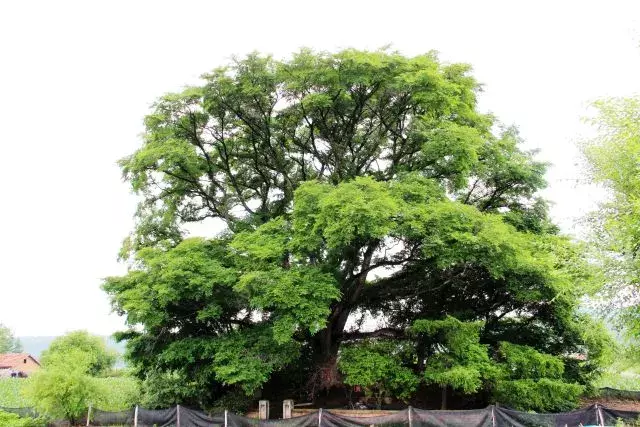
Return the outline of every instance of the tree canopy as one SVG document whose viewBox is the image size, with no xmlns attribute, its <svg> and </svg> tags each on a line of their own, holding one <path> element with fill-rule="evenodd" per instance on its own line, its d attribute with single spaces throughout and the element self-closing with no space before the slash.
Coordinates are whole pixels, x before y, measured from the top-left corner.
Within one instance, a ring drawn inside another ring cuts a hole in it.
<svg viewBox="0 0 640 427">
<path fill-rule="evenodd" d="M 88 364 L 87 373 L 94 376 L 106 373 L 112 369 L 117 359 L 117 353 L 113 350 L 108 348 L 103 337 L 89 334 L 87 331 L 79 330 L 68 333 L 53 340 L 47 349 L 41 354 L 41 363 L 46 366 L 55 361 L 76 350 L 86 355 L 88 360 Z"/>
<path fill-rule="evenodd" d="M 588 121 L 596 128 L 596 136 L 585 142 L 583 149 L 594 182 L 605 187 L 609 193 L 609 197 L 601 203 L 597 213 L 590 218 L 591 231 L 600 253 L 608 278 L 608 300 L 612 301 L 617 307 L 626 306 L 626 310 L 622 310 L 625 323 L 632 335 L 636 338 L 640 335 L 640 309 L 637 303 L 640 272 L 640 181 L 640 97 L 602 99 L 594 104 L 597 114 Z M 637 302 L 629 306 L 629 300 Z"/>
<path fill-rule="evenodd" d="M 534 347 L 538 351 L 558 356 L 590 352 L 577 308 L 579 298 L 592 288 L 591 270 L 581 258 L 581 248 L 559 233 L 548 217 L 546 203 L 536 193 L 544 186 L 545 165 L 523 148 L 515 128 L 501 128 L 494 118 L 477 110 L 476 99 L 480 87 L 465 64 L 442 64 L 434 53 L 409 58 L 389 51 L 321 53 L 304 50 L 283 61 L 255 53 L 203 76 L 203 84 L 161 97 L 146 118 L 143 146 L 120 162 L 125 178 L 140 197 L 135 229 L 124 243 L 121 256 L 129 261 L 129 274 L 106 279 L 104 286 L 116 311 L 125 316 L 129 329 L 118 336 L 128 340 L 128 356 L 141 377 L 183 378 L 182 399 L 206 406 L 234 386 L 251 394 L 284 369 L 300 366 L 309 393 L 340 384 L 339 359 L 347 382 L 357 376 L 345 360 L 360 360 L 349 348 L 360 349 L 376 364 L 376 347 L 389 340 L 406 342 L 415 354 L 402 365 L 440 384 L 448 368 L 433 360 L 425 339 L 408 331 L 419 321 L 444 321 L 450 315 L 462 322 L 483 322 L 476 331 L 480 345 L 493 350 L 505 341 Z M 223 225 L 215 237 L 187 237 L 187 226 L 209 219 Z M 583 381 L 589 370 L 598 369 L 580 366 L 565 375 L 566 381 Z M 475 390 L 476 381 L 464 381 L 464 391 Z M 467 361 L 456 362 L 468 371 Z"/>
</svg>

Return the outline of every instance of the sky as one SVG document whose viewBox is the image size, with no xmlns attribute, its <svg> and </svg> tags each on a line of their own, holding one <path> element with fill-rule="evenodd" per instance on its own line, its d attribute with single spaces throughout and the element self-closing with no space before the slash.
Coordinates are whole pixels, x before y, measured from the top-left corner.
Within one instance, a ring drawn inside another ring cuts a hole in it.
<svg viewBox="0 0 640 427">
<path fill-rule="evenodd" d="M 581 122 L 593 100 L 609 96 L 628 96 L 640 93 L 640 1 L 385 1 L 194 1 L 130 1 L 0 0 L 0 322 L 12 328 L 16 336 L 56 335 L 80 328 L 104 336 L 124 327 L 122 319 L 111 313 L 107 296 L 100 290 L 101 278 L 125 273 L 126 268 L 116 260 L 121 241 L 132 228 L 136 199 L 122 179 L 116 162 L 141 145 L 142 120 L 156 97 L 197 82 L 200 75 L 229 61 L 230 57 L 260 50 L 282 59 L 303 46 L 332 52 L 342 48 L 375 49 L 388 45 L 410 56 L 437 49 L 443 62 L 469 62 L 484 88 L 480 98 L 480 110 L 494 113 L 505 125 L 517 124 L 528 148 L 539 148 L 539 158 L 553 163 L 544 195 L 553 203 L 552 216 L 566 233 L 576 234 L 578 219 L 594 206 L 598 190 L 583 183 L 585 176 L 575 143 L 590 132 Z"/>
</svg>

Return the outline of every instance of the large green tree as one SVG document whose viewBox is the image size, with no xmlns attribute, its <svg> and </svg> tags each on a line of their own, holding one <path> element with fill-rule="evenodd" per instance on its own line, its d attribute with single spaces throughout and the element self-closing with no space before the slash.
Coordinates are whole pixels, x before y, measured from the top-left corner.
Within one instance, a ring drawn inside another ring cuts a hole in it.
<svg viewBox="0 0 640 427">
<path fill-rule="evenodd" d="M 236 386 L 252 393 L 285 367 L 299 366 L 311 392 L 338 384 L 337 358 L 342 344 L 372 339 L 409 339 L 407 330 L 416 320 L 455 317 L 462 321 L 484 321 L 479 334 L 483 344 L 495 347 L 503 340 L 531 346 L 555 355 L 586 351 L 576 303 L 590 285 L 590 272 L 581 260 L 580 249 L 561 236 L 548 218 L 546 203 L 535 195 L 544 185 L 545 165 L 520 148 L 520 139 L 515 129 L 498 127 L 492 116 L 478 112 L 475 99 L 480 88 L 465 64 L 441 64 L 433 53 L 410 58 L 388 51 L 367 52 L 348 50 L 332 54 L 303 50 L 284 62 L 255 53 L 203 76 L 203 84 L 161 97 L 145 120 L 144 145 L 121 162 L 124 175 L 140 198 L 135 230 L 124 243 L 121 255 L 129 260 L 130 270 L 126 276 L 108 278 L 104 285 L 116 311 L 124 315 L 130 328 L 118 337 L 128 339 L 128 356 L 142 377 L 182 378 L 181 397 L 202 404 L 213 401 L 226 387 Z M 185 238 L 188 224 L 204 222 L 220 225 L 213 238 Z M 414 341 L 416 360 L 424 360 L 427 346 Z M 372 316 L 384 321 L 383 327 L 373 329 L 365 319 Z M 413 369 L 425 368 L 421 361 Z"/>
<path fill-rule="evenodd" d="M 640 279 L 640 97 L 614 98 L 597 101 L 594 105 L 596 113 L 589 121 L 596 130 L 595 136 L 585 142 L 582 148 L 588 163 L 590 175 L 594 182 L 608 189 L 608 197 L 600 203 L 599 209 L 590 218 L 591 231 L 608 279 L 608 285 L 605 289 L 606 300 L 613 303 L 617 308 L 626 307 L 626 310 L 617 310 L 613 312 L 622 313 L 630 332 L 637 338 L 640 334 L 640 307 L 637 303 Z"/>
</svg>

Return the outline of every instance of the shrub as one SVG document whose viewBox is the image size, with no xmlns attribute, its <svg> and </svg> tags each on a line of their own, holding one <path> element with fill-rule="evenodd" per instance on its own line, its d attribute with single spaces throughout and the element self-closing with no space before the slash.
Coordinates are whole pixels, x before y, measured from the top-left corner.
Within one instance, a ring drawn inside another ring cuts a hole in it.
<svg viewBox="0 0 640 427">
<path fill-rule="evenodd" d="M 577 402 L 584 390 L 584 386 L 577 384 L 566 383 L 559 380 L 552 380 L 547 378 L 543 378 L 539 380 L 526 379 L 503 381 L 497 381 L 494 391 L 494 396 L 498 402 L 514 409 L 523 411 L 534 410 L 540 412 L 561 412 L 570 410 L 576 407 Z"/>
<path fill-rule="evenodd" d="M 0 426 L 5 427 L 45 427 L 46 423 L 45 419 L 40 417 L 39 418 L 21 417 L 16 414 L 0 411 Z"/>
</svg>

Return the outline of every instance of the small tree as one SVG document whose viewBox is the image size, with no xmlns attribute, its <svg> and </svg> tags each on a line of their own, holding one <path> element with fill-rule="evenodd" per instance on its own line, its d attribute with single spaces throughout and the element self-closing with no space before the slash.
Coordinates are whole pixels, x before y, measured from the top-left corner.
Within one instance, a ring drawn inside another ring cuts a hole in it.
<svg viewBox="0 0 640 427">
<path fill-rule="evenodd" d="M 455 318 L 449 316 L 442 320 L 417 320 L 412 327 L 412 332 L 418 335 L 418 344 L 426 358 L 421 362 L 425 365 L 424 378 L 427 384 L 438 384 L 442 390 L 442 409 L 446 409 L 447 388 L 450 387 L 468 393 L 474 393 L 483 385 L 483 381 L 492 377 L 497 373 L 496 366 L 489 361 L 487 346 L 479 343 L 479 332 L 482 322 L 462 322 Z"/>
<path fill-rule="evenodd" d="M 17 353 L 22 351 L 22 346 L 20 340 L 14 336 L 11 330 L 0 322 L 0 353 Z"/>
<path fill-rule="evenodd" d="M 43 352 L 41 358 L 42 365 L 48 365 L 51 360 L 57 360 L 57 355 L 66 355 L 72 350 L 78 350 L 86 354 L 89 359 L 89 363 L 88 374 L 94 376 L 103 374 L 109 371 L 113 366 L 117 359 L 117 353 L 113 350 L 107 348 L 104 338 L 90 334 L 86 331 L 81 330 L 71 332 L 52 341 L 48 349 Z"/>
<path fill-rule="evenodd" d="M 75 423 L 85 413 L 90 402 L 97 398 L 98 390 L 94 381 L 88 374 L 93 362 L 92 356 L 78 349 L 71 349 L 65 353 L 56 352 L 49 354 L 47 363 L 44 368 L 34 374 L 31 381 L 27 386 L 25 393 L 30 400 L 34 402 L 37 411 L 53 419 L 64 419 Z"/>
<path fill-rule="evenodd" d="M 405 400 L 409 398 L 415 391 L 420 379 L 407 367 L 403 366 L 400 354 L 402 349 L 398 344 L 390 342 L 371 341 L 345 346 L 341 349 L 338 365 L 339 370 L 345 375 L 344 383 L 351 386 L 362 386 L 367 396 L 371 396 L 376 399 L 377 407 L 380 408 L 385 397 L 392 396 Z"/>
</svg>

